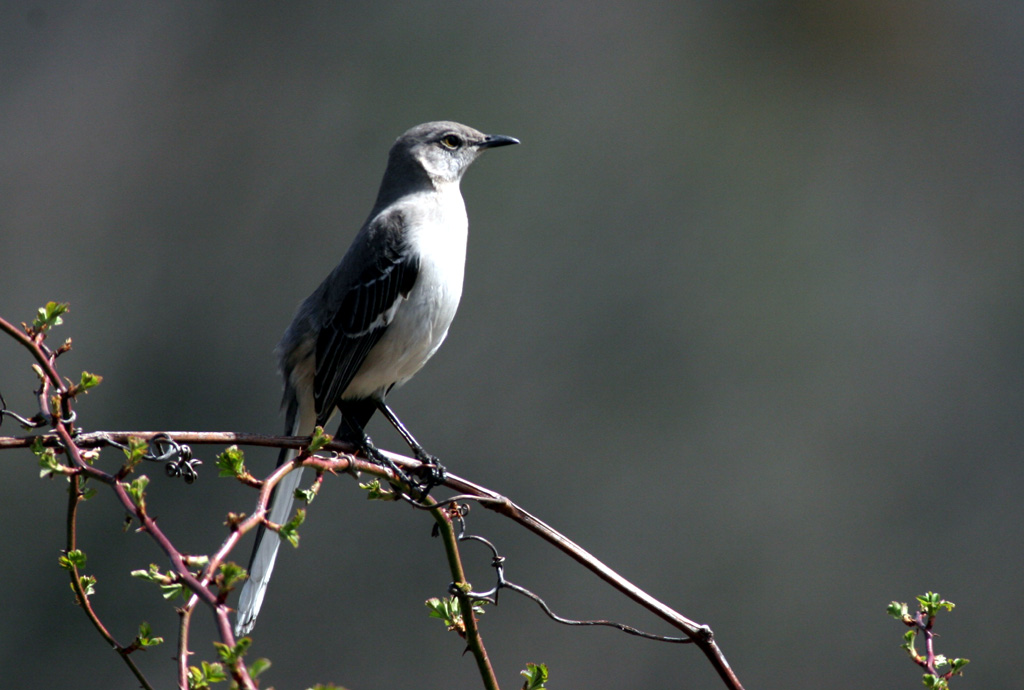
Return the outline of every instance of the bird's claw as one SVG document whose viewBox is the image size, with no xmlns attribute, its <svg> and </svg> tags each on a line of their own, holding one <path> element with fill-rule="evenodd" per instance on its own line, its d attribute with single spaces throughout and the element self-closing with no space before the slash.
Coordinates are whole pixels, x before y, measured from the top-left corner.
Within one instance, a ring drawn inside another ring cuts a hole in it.
<svg viewBox="0 0 1024 690">
<path fill-rule="evenodd" d="M 416 471 L 417 476 L 420 481 L 418 488 L 422 491 L 424 495 L 428 494 L 431 489 L 444 483 L 447 476 L 447 469 L 442 465 L 437 457 L 425 453 L 417 458 L 423 464 Z"/>
</svg>

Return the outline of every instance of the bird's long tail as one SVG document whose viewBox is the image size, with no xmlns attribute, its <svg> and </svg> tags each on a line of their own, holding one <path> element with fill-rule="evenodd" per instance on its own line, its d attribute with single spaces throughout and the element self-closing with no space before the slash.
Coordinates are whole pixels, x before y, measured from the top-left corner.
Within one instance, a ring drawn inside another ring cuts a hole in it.
<svg viewBox="0 0 1024 690">
<path fill-rule="evenodd" d="M 253 628 L 267 589 L 281 541 L 277 533 L 267 531 L 265 526 L 261 525 L 258 530 L 255 544 L 248 570 L 249 576 L 242 589 L 237 610 L 235 632 L 239 636 L 248 634 Z M 271 496 L 267 519 L 276 524 L 285 524 L 291 517 L 295 489 L 299 486 L 303 472 L 301 468 L 289 473 L 278 483 Z M 293 418 L 287 431 L 294 436 L 311 435 L 315 423 L 311 415 L 300 414 L 289 414 Z M 298 452 L 293 449 L 282 449 L 278 461 L 278 466 L 291 461 Z"/>
</svg>

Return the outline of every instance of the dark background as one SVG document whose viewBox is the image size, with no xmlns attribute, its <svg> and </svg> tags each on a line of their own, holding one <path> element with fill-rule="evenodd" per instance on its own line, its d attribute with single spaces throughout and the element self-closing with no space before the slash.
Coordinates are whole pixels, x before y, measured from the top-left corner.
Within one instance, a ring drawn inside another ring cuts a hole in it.
<svg viewBox="0 0 1024 690">
<path fill-rule="evenodd" d="M 523 145 L 486 154 L 463 182 L 472 230 L 464 301 L 446 345 L 413 382 L 390 397 L 397 412 L 451 470 L 511 496 L 682 613 L 710 626 L 747 688 L 919 688 L 919 674 L 899 648 L 904 629 L 885 615 L 886 603 L 933 589 L 959 604 L 940 624 L 939 651 L 972 659 L 959 688 L 1005 688 L 1020 673 L 1024 308 L 1024 6 L 1017 2 L 841 2 L 480 3 L 247 3 L 9 2 L 0 13 L 0 314 L 25 321 L 49 299 L 73 304 L 56 337 L 75 338 L 62 372 L 95 371 L 105 382 L 77 406 L 85 429 L 281 431 L 273 348 L 296 307 L 337 261 L 371 206 L 390 142 L 412 124 L 442 118 L 521 138 Z M 472 660 L 421 604 L 444 591 L 450 577 L 426 516 L 401 506 L 370 502 L 345 478 L 330 482 L 310 510 L 300 550 L 284 549 L 251 652 L 274 661 L 263 682 L 282 690 L 331 681 L 351 688 L 480 687 Z M 57 558 L 65 536 L 61 480 L 41 481 L 32 455 L 18 451 L 3 454 L 0 661 L 6 687 L 132 688 L 137 683 L 77 610 Z M 553 688 L 718 688 L 720 684 L 698 651 L 595 630 L 557 628 L 530 603 L 509 594 L 483 618 L 483 631 L 500 679 L 513 688 L 526 661 L 549 663 Z M 123 512 L 103 493 L 82 510 L 82 546 L 99 581 L 95 606 L 125 644 L 144 618 L 169 641 L 141 660 L 158 687 L 171 687 L 177 616 L 152 587 L 127 573 L 165 559 L 145 536 L 120 532 Z M 537 538 L 478 508 L 470 524 L 507 553 L 508 577 L 540 593 L 564 616 L 610 617 L 665 633 L 671 631 Z M 203 478 L 190 488 L 151 469 L 150 507 L 182 549 L 211 552 L 225 536 L 224 514 L 251 510 L 254 493 L 214 475 L 214 449 L 202 448 Z M 13 409 L 33 411 L 28 353 L 0 340 L 0 387 Z M 195 616 L 195 659 L 214 659 L 208 614 Z M 467 546 L 473 584 L 490 583 L 485 551 Z M 248 465 L 261 474 L 274 464 L 271 450 L 251 450 Z M 384 447 L 402 448 L 379 418 L 370 430 Z"/>
</svg>

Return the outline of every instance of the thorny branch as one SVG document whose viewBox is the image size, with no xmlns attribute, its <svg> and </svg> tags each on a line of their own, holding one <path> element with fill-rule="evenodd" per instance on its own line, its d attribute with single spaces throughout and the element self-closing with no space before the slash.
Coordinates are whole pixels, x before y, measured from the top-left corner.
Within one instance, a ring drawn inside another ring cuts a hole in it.
<svg viewBox="0 0 1024 690">
<path fill-rule="evenodd" d="M 94 610 L 84 587 L 82 577 L 77 564 L 74 560 L 67 560 L 71 584 L 76 596 L 77 602 L 98 632 L 115 651 L 119 654 L 131 671 L 146 690 L 153 690 L 153 688 L 129 655 L 137 648 L 133 645 L 126 647 L 118 643 L 102 622 Z M 80 475 L 70 477 L 69 497 L 66 528 L 67 535 L 65 557 L 77 550 L 77 508 L 83 497 Z"/>
<path fill-rule="evenodd" d="M 358 471 L 380 476 L 393 483 L 400 480 L 389 470 L 352 454 L 352 446 L 332 441 L 322 449 L 336 453 L 331 458 L 304 452 L 263 479 L 239 477 L 243 482 L 260 490 L 253 514 L 229 520 L 230 534 L 198 574 L 145 511 L 145 503 L 130 496 L 123 473 L 110 474 L 85 461 L 82 452 L 110 446 L 124 447 L 133 438 L 149 442 L 151 450 L 143 458 L 168 462 L 169 472 L 193 480 L 199 461 L 192 458 L 189 445 L 218 444 L 304 448 L 311 442 L 309 438 L 225 432 L 83 432 L 75 427 L 71 404 L 78 391 L 61 380 L 53 362 L 70 344 L 54 352 L 44 345 L 45 331 L 19 330 L 1 318 L 0 329 L 29 349 L 38 366 L 40 413 L 29 419 L 15 415 L 0 401 L 0 423 L 5 415 L 33 428 L 50 427 L 47 433 L 21 437 L 0 437 L 0 449 L 27 448 L 40 443 L 67 457 L 68 465 L 60 472 L 69 475 L 73 487 L 69 515 L 68 550 L 74 550 L 75 488 L 83 477 L 107 484 L 125 509 L 170 559 L 174 577 L 192 592 L 187 604 L 182 608 L 178 644 L 178 686 L 188 688 L 189 678 L 188 630 L 193 611 L 200 602 L 212 610 L 221 642 L 231 649 L 238 644 L 233 634 L 224 592 L 217 592 L 217 572 L 243 535 L 266 521 L 271 491 L 287 473 L 302 465 L 315 468 L 319 474 Z M 504 587 L 533 599 L 553 620 L 572 625 L 607 625 L 635 635 L 672 642 L 693 642 L 701 649 L 728 688 L 742 690 L 742 686 L 715 642 L 712 630 L 685 617 L 631 583 L 567 537 L 504 496 L 450 473 L 442 485 L 460 494 L 439 504 L 426 500 L 442 530 L 451 532 L 452 544 L 445 543 L 455 584 L 465 584 L 457 547 L 458 538 L 487 541 L 479 537 L 465 535 L 464 525 L 456 535 L 451 512 L 441 507 L 455 500 L 471 500 L 516 522 L 570 556 L 619 591 L 685 634 L 685 638 L 665 638 L 609 621 L 576 621 L 559 617 L 535 593 L 504 579 L 503 560 L 491 545 L 499 580 L 493 591 L 477 594 L 456 586 L 454 590 L 466 612 L 467 638 L 478 662 L 486 688 L 497 688 L 472 611 L 472 599 L 493 597 Z M 116 649 L 145 688 L 150 686 L 129 656 L 136 647 L 119 645 L 104 627 L 90 605 L 76 568 L 71 572 L 81 606 L 100 633 Z M 257 688 L 245 664 L 238 660 L 228 666 L 237 686 L 250 690 Z M 384 452 L 398 467 L 415 471 L 421 464 L 412 458 Z"/>
</svg>

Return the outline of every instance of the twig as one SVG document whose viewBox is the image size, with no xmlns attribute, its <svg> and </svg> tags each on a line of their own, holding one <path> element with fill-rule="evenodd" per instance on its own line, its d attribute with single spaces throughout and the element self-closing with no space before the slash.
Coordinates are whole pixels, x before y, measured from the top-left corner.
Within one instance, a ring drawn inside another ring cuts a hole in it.
<svg viewBox="0 0 1024 690">
<path fill-rule="evenodd" d="M 42 382 L 39 392 L 40 407 L 44 415 L 49 411 L 54 428 L 50 433 L 23 437 L 0 437 L 0 449 L 29 447 L 39 439 L 45 446 L 60 447 L 70 460 L 75 479 L 82 474 L 109 485 L 122 506 L 136 519 L 170 559 L 176 577 L 193 592 L 182 618 L 183 629 L 179 643 L 179 683 L 187 682 L 187 628 L 192 608 L 201 600 L 212 609 L 222 643 L 232 648 L 236 644 L 229 620 L 229 607 L 209 588 L 216 571 L 242 534 L 264 521 L 270 492 L 279 479 L 296 466 L 296 462 L 278 469 L 263 482 L 256 511 L 234 529 L 199 578 L 191 572 L 183 557 L 141 505 L 135 503 L 118 477 L 103 471 L 84 461 L 80 450 L 127 442 L 131 436 L 149 439 L 163 435 L 180 443 L 199 444 L 233 444 L 298 448 L 308 445 L 309 438 L 223 432 L 115 432 L 77 433 L 72 424 L 74 416 L 70 403 L 76 391 L 64 385 L 53 365 L 53 360 L 64 348 L 53 353 L 42 342 L 46 331 L 37 332 L 31 337 L 0 318 L 0 328 L 30 350 L 40 367 Z M 642 590 L 610 568 L 574 542 L 502 495 L 449 473 L 444 486 L 473 497 L 486 507 L 517 522 L 567 554 L 616 589 L 681 631 L 702 650 L 729 689 L 742 690 L 742 686 L 715 642 L 711 629 L 688 619 Z M 337 459 L 301 455 L 297 462 L 326 471 L 364 470 L 388 476 L 388 471 L 350 456 Z M 460 602 L 464 610 L 468 639 L 477 638 L 482 654 L 477 657 L 483 674 L 489 667 L 472 611 L 472 603 L 465 592 L 460 592 Z M 243 662 L 229 665 L 237 684 L 247 690 L 256 690 Z M 384 453 L 395 465 L 414 470 L 421 466 L 417 460 L 390 453 Z M 46 390 L 51 385 L 60 391 L 59 404 L 49 409 Z M 77 570 L 72 570 L 76 591 L 89 611 Z M 457 582 L 464 582 L 456 547 L 453 574 Z M 355 450 L 350 445 L 334 442 L 324 448 L 349 453 Z M 119 648 L 92 613 L 90 618 L 107 641 Z"/>
<path fill-rule="evenodd" d="M 714 640 L 713 632 L 710 627 L 692 621 L 647 593 L 606 565 L 580 546 L 504 496 L 456 476 L 450 474 L 444 485 L 467 495 L 476 496 L 482 505 L 517 522 L 561 550 L 614 588 L 684 633 L 701 649 L 723 681 L 732 690 L 742 690 L 742 685 Z"/>
<path fill-rule="evenodd" d="M 518 523 L 568 555 L 610 585 L 690 638 L 702 651 L 728 688 L 732 690 L 742 690 L 742 685 L 715 641 L 712 628 L 692 621 L 638 587 L 570 539 L 501 494 L 450 473 L 442 485 L 469 497 L 473 497 L 485 507 Z M 195 445 L 212 444 L 230 444 L 298 448 L 308 445 L 309 437 L 290 437 L 234 432 L 195 432 L 118 431 L 80 434 L 75 439 L 82 448 L 97 448 L 108 444 L 110 439 L 124 443 L 130 435 L 146 439 L 165 433 L 179 442 Z M 350 468 L 362 471 L 380 471 L 380 467 L 348 457 L 340 468 L 333 459 L 321 458 L 308 461 L 311 465 L 328 470 L 346 471 Z M 29 447 L 37 436 L 0 437 L 0 449 Z M 381 450 L 396 465 L 413 470 L 420 467 L 419 460 Z M 325 446 L 325 450 L 352 452 L 352 445 L 335 441 Z M 45 445 L 58 445 L 51 433 L 40 437 Z M 264 485 L 260 498 L 264 511 L 269 489 Z"/>
<path fill-rule="evenodd" d="M 472 651 L 485 687 L 489 690 L 500 690 L 495 674 L 479 631 L 478 622 L 473 610 L 474 602 L 468 594 L 469 585 L 466 581 L 456 536 L 451 519 L 446 509 L 428 496 L 426 502 L 432 506 L 430 510 L 438 526 L 445 548 L 453 581 L 452 592 L 459 602 L 465 629 L 467 643 Z"/>
<path fill-rule="evenodd" d="M 77 564 L 69 559 L 69 573 L 72 587 L 76 595 L 77 602 L 97 631 L 104 639 L 121 657 L 145 690 L 153 690 L 152 686 L 130 656 L 131 651 L 119 643 L 107 629 L 93 608 L 81 581 L 81 577 Z M 67 524 L 66 555 L 77 549 L 77 507 L 82 498 L 81 485 L 81 477 L 73 474 L 70 478 Z"/>
<path fill-rule="evenodd" d="M 189 668 L 188 661 L 191 653 L 188 649 L 191 616 L 194 607 L 190 606 L 178 608 L 180 619 L 178 641 L 178 685 L 181 690 L 187 690 L 189 686 Z"/>
</svg>

